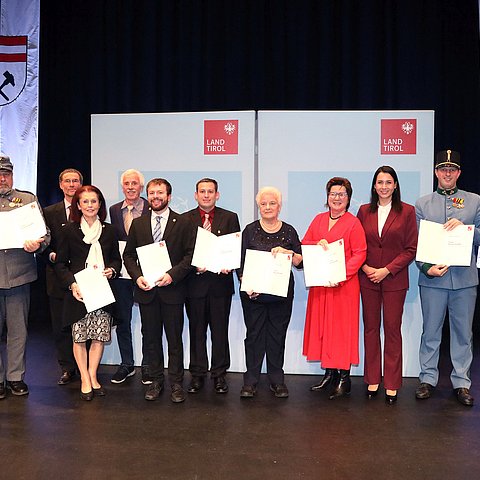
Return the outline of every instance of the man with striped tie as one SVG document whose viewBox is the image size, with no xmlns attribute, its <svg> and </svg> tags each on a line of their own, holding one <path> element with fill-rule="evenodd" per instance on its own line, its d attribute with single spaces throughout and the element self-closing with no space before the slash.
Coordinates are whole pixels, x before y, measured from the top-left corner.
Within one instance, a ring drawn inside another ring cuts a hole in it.
<svg viewBox="0 0 480 480">
<path fill-rule="evenodd" d="M 212 346 L 210 375 L 214 383 L 215 392 L 219 394 L 228 393 L 228 385 L 225 378 L 226 373 L 230 365 L 230 357 L 228 335 L 229 317 L 234 287 L 232 271 L 223 271 L 219 274 L 210 272 L 203 268 L 197 268 L 196 275 L 190 275 L 187 280 L 187 290 L 186 309 L 189 320 L 190 348 L 190 363 L 189 367 L 192 378 L 188 389 L 188 393 L 197 393 L 202 389 L 208 370 L 208 362 L 206 342 L 207 334 L 207 328 L 210 327 Z M 210 178 L 203 178 L 197 182 L 195 196 L 198 206 L 194 209 L 184 214 L 189 220 L 194 231 L 202 227 L 218 236 L 241 231 L 237 214 L 215 205 L 220 195 L 217 181 Z"/>
<path fill-rule="evenodd" d="M 152 380 L 145 393 L 145 399 L 151 401 L 157 399 L 164 386 L 164 358 L 162 340 L 164 328 L 168 344 L 168 375 L 171 387 L 170 399 L 176 404 L 185 401 L 185 392 L 182 385 L 184 372 L 182 335 L 183 327 L 183 310 L 186 294 L 186 278 L 192 271 L 191 262 L 195 237 L 187 219 L 169 208 L 172 191 L 171 184 L 164 178 L 156 178 L 149 181 L 146 187 L 147 197 L 151 209 L 150 214 L 134 219 L 131 225 L 123 257 L 125 267 L 135 284 L 134 299 L 139 304 L 141 317 L 144 348 L 149 364 L 149 373 Z M 172 267 L 151 284 L 143 275 L 141 266 L 138 262 L 137 248 L 161 241 L 165 242 Z"/>
</svg>

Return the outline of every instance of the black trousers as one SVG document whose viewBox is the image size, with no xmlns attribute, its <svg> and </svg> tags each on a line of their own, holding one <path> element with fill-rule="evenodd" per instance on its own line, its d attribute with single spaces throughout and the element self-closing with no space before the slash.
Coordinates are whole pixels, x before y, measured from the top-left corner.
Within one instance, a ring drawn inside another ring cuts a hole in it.
<svg viewBox="0 0 480 480">
<path fill-rule="evenodd" d="M 208 369 L 208 361 L 206 339 L 207 341 L 207 330 L 210 326 L 211 340 L 212 345 L 211 352 L 211 377 L 214 378 L 224 375 L 230 366 L 230 355 L 228 333 L 230 309 L 231 308 L 232 296 L 223 297 L 208 296 L 200 298 L 188 298 L 186 302 L 186 310 L 189 321 L 190 349 L 190 363 L 189 368 L 192 376 L 206 376 Z"/>
<path fill-rule="evenodd" d="M 76 363 L 73 354 L 73 347 L 71 326 L 63 326 L 63 298 L 59 298 L 51 296 L 49 298 L 50 313 L 54 342 L 56 349 L 58 362 L 63 371 L 74 371 L 76 368 Z"/>
<path fill-rule="evenodd" d="M 267 303 L 249 299 L 246 294 L 242 291 L 241 300 L 245 323 L 247 330 L 245 341 L 245 353 L 247 370 L 244 375 L 244 385 L 255 385 L 259 379 L 264 358 L 266 355 L 267 373 L 271 384 L 279 384 L 284 383 L 284 374 L 283 367 L 286 335 L 292 312 L 293 297 Z"/>
<path fill-rule="evenodd" d="M 163 330 L 165 330 L 168 346 L 168 374 L 170 383 L 182 383 L 184 372 L 183 345 L 182 336 L 184 320 L 183 313 L 183 304 L 166 304 L 156 297 L 150 304 L 140 304 L 141 319 L 144 350 L 149 363 L 149 373 L 152 378 L 163 384 L 164 378 L 164 362 L 163 339 Z"/>
</svg>

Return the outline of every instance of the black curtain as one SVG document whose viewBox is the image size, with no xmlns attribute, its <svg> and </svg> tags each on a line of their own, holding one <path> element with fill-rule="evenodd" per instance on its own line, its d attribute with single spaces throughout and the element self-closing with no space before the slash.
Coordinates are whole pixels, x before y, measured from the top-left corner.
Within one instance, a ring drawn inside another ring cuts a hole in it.
<svg viewBox="0 0 480 480">
<path fill-rule="evenodd" d="M 435 109 L 435 150 L 450 148 L 461 151 L 463 163 L 462 187 L 479 193 L 477 161 L 480 120 L 479 15 L 477 0 L 236 0 L 117 0 L 85 0 L 81 1 L 43 0 L 41 4 L 39 146 L 38 193 L 43 206 L 59 199 L 57 175 L 64 167 L 77 167 L 90 181 L 90 115 L 95 113 L 158 112 L 262 109 L 310 109 L 314 110 L 375 109 Z"/>
</svg>

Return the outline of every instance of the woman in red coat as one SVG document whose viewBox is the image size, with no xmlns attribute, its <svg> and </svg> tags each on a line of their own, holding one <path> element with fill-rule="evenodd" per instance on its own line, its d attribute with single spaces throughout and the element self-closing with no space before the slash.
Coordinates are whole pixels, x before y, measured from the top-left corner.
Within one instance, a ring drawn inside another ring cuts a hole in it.
<svg viewBox="0 0 480 480">
<path fill-rule="evenodd" d="M 392 404 L 397 401 L 397 392 L 402 384 L 402 347 L 401 326 L 404 302 L 409 285 L 408 274 L 408 267 L 415 257 L 417 241 L 417 226 L 414 206 L 401 202 L 400 188 L 397 175 L 391 166 L 383 166 L 378 168 L 373 177 L 370 204 L 362 205 L 357 215 L 364 228 L 367 240 L 367 259 L 360 272 L 360 280 L 364 326 L 365 365 L 364 375 L 365 381 L 368 385 L 366 393 L 369 399 L 375 397 L 378 391 L 382 373 L 382 363 L 380 330 L 383 307 L 384 349 L 384 384 L 387 403 Z"/>
<path fill-rule="evenodd" d="M 334 177 L 327 182 L 327 199 L 329 211 L 316 216 L 309 227 L 302 241 L 303 244 L 321 244 L 326 250 L 329 243 L 344 239 L 346 270 L 346 281 L 326 287 L 310 287 L 308 299 L 304 336 L 303 353 L 308 360 L 321 361 L 325 374 L 321 382 L 311 387 L 312 392 L 320 390 L 331 385 L 330 399 L 349 394 L 351 386 L 350 375 L 350 365 L 359 363 L 358 343 L 359 339 L 359 310 L 360 298 L 358 272 L 366 257 L 366 244 L 364 231 L 358 219 L 348 212 L 352 191 L 351 183 L 343 177 Z"/>
</svg>

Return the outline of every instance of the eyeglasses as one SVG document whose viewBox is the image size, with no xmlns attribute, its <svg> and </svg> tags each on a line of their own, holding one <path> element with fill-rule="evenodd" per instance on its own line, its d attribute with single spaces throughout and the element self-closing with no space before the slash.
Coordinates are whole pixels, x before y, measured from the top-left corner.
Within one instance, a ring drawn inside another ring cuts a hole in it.
<svg viewBox="0 0 480 480">
<path fill-rule="evenodd" d="M 346 192 L 331 192 L 327 195 L 331 198 L 337 198 L 343 199 L 347 197 L 348 195 L 348 193 Z"/>
</svg>

